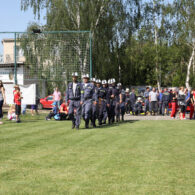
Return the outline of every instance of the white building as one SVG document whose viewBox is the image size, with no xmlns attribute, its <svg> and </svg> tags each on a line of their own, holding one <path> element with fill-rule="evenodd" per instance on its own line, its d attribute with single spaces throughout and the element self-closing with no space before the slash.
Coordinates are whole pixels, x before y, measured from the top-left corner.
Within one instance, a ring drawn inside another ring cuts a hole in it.
<svg viewBox="0 0 195 195">
<path fill-rule="evenodd" d="M 14 39 L 4 39 L 1 41 L 3 48 L 3 55 L 0 55 L 0 80 L 2 80 L 4 84 L 14 84 L 15 82 L 15 73 L 14 75 L 15 69 L 15 43 Z M 28 72 L 29 67 L 26 65 L 25 64 L 25 57 L 24 57 L 22 49 L 20 48 L 20 44 L 18 41 L 16 44 L 16 62 L 17 80 L 17 84 L 21 85 L 36 84 L 38 85 L 36 86 L 40 86 L 41 92 L 39 92 L 39 96 L 42 97 L 46 96 L 45 95 L 45 83 L 44 81 L 40 81 L 35 78 L 33 79 L 29 79 L 30 77 L 28 74 L 29 70 Z"/>
</svg>

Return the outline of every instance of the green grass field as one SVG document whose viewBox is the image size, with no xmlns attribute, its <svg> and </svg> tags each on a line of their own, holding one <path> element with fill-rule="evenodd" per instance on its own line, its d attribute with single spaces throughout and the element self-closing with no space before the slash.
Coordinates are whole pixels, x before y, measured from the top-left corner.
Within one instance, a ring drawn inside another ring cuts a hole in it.
<svg viewBox="0 0 195 195">
<path fill-rule="evenodd" d="M 43 116 L 37 116 L 33 117 L 25 117 L 22 124 L 5 121 L 5 124 L 0 126 L 0 194 L 106 194 L 195 194 L 195 121 L 136 121 L 121 123 L 118 125 L 108 126 L 101 128 L 76 131 L 71 130 L 71 122 L 67 121 L 45 121 Z"/>
</svg>

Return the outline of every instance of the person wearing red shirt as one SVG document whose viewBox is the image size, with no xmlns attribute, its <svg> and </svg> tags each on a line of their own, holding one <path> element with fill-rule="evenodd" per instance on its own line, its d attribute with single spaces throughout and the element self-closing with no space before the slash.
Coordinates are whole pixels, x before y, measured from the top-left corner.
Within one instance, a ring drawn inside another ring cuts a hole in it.
<svg viewBox="0 0 195 195">
<path fill-rule="evenodd" d="M 21 109 L 21 98 L 22 100 L 20 89 L 17 85 L 17 87 L 15 87 L 14 96 L 15 109 L 16 117 L 16 122 L 18 123 L 22 122 L 20 121 Z"/>
<path fill-rule="evenodd" d="M 178 107 L 177 100 L 177 93 L 175 89 L 172 93 L 172 97 L 171 106 L 172 104 L 171 118 L 175 119 L 177 112 Z"/>
<path fill-rule="evenodd" d="M 66 120 L 66 119 L 68 115 L 68 108 L 65 102 L 63 102 L 60 107 L 60 111 L 59 112 L 60 116 L 60 120 Z"/>
</svg>

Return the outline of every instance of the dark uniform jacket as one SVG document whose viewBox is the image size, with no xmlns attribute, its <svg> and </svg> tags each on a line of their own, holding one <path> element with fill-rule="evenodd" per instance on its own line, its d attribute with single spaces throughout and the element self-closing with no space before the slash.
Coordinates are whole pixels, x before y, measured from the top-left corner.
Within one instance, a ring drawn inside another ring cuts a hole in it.
<svg viewBox="0 0 195 195">
<path fill-rule="evenodd" d="M 69 83 L 66 91 L 65 101 L 68 102 L 70 100 L 75 100 L 79 101 L 81 98 L 81 84 L 79 83 L 78 82 L 76 88 L 75 93 L 74 95 L 73 91 L 73 83 L 71 83 L 73 82 Z"/>
</svg>

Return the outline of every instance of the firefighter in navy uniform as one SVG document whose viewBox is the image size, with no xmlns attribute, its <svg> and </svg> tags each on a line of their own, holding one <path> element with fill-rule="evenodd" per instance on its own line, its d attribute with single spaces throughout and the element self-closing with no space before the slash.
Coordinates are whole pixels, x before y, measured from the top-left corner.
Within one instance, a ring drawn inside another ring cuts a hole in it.
<svg viewBox="0 0 195 195">
<path fill-rule="evenodd" d="M 118 96 L 119 94 L 118 100 L 116 104 L 115 111 L 116 117 L 116 121 L 119 122 L 120 120 L 121 109 L 120 104 L 121 99 L 122 85 L 123 84 L 119 83 L 117 84 Z"/>
<path fill-rule="evenodd" d="M 150 107 L 149 103 L 150 105 L 149 98 L 150 89 L 151 88 L 147 87 L 145 92 L 144 93 L 145 102 L 144 100 L 145 107 L 145 111 L 144 109 L 145 114 L 146 116 L 149 111 L 150 113 Z"/>
<path fill-rule="evenodd" d="M 91 82 L 94 86 L 93 97 L 92 111 L 91 120 L 91 124 L 95 129 L 96 125 L 96 122 L 98 109 L 98 105 L 97 98 L 96 99 L 98 91 L 97 86 L 96 80 L 97 79 L 93 78 L 92 77 Z"/>
<path fill-rule="evenodd" d="M 67 88 L 66 93 L 65 100 L 66 104 L 69 104 L 69 110 L 68 114 L 71 121 L 72 119 L 72 129 L 74 129 L 76 125 L 76 129 L 78 130 L 80 125 L 81 113 L 81 84 L 77 81 L 78 77 L 78 73 L 76 72 L 72 74 L 72 78 L 73 82 L 69 83 Z M 75 111 L 76 109 L 76 113 Z"/>
<path fill-rule="evenodd" d="M 108 94 L 107 109 L 108 119 L 108 123 L 111 124 L 112 115 L 111 112 L 112 112 L 111 105 L 112 101 L 111 97 L 112 89 L 111 79 L 109 79 L 108 82 L 107 92 Z"/>
<path fill-rule="evenodd" d="M 125 95 L 126 99 L 125 100 L 125 106 L 126 114 L 130 114 L 130 92 L 129 88 L 126 88 Z"/>
<path fill-rule="evenodd" d="M 130 97 L 131 109 L 133 116 L 135 114 L 134 109 L 134 108 L 136 101 L 137 98 L 135 93 L 135 89 L 133 88 L 132 87 L 132 92 L 130 93 Z"/>
<path fill-rule="evenodd" d="M 92 112 L 93 118 L 93 127 L 96 127 L 96 119 L 98 119 L 99 113 L 99 101 L 98 96 L 101 86 L 101 81 L 100 79 L 96 79 L 96 85 L 94 93 L 94 97 L 93 98 L 94 102 L 97 101 L 94 105 L 93 103 L 93 114 Z"/>
<path fill-rule="evenodd" d="M 82 112 L 82 115 L 85 122 L 85 128 L 89 128 L 89 120 L 91 119 L 92 111 L 93 97 L 94 97 L 96 101 L 95 102 L 99 101 L 97 100 L 97 96 L 94 95 L 94 90 L 95 86 L 91 83 L 89 81 L 89 75 L 87 74 L 85 75 L 83 75 L 83 79 L 81 95 Z"/>
<path fill-rule="evenodd" d="M 114 123 L 115 121 L 115 117 L 117 113 L 117 115 L 116 121 L 118 122 L 119 120 L 118 116 L 119 100 L 119 91 L 116 86 L 115 83 L 116 83 L 115 79 L 111 79 L 112 88 L 109 89 L 110 105 L 111 117 L 111 121 L 109 122 Z"/>
<path fill-rule="evenodd" d="M 120 95 L 120 107 L 122 119 L 122 121 L 124 121 L 124 117 L 126 109 L 125 105 L 126 103 L 126 95 L 125 90 L 122 89 Z"/>
<path fill-rule="evenodd" d="M 107 80 L 103 80 L 102 83 L 102 87 L 100 87 L 100 89 L 98 91 L 99 108 L 99 114 L 98 118 L 99 122 L 99 125 L 106 124 L 107 114 L 107 104 L 109 100 L 108 99 L 108 95 L 106 87 L 107 82 L 105 81 Z"/>
</svg>

